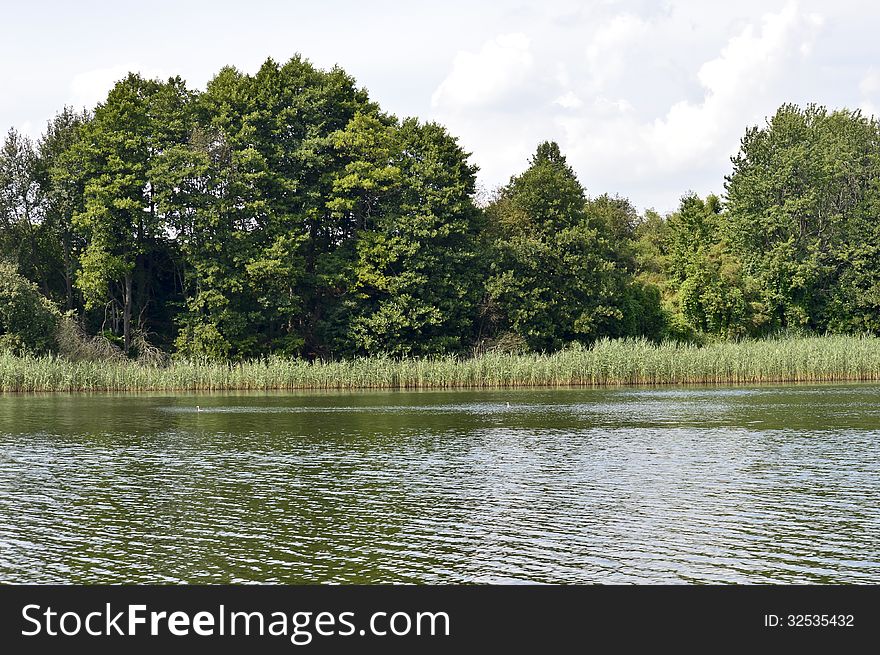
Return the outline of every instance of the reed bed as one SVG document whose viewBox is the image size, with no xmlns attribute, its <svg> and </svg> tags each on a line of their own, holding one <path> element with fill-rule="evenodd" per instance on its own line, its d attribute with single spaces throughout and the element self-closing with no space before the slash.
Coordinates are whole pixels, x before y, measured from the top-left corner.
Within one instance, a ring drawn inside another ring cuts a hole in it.
<svg viewBox="0 0 880 655">
<path fill-rule="evenodd" d="M 57 357 L 18 357 L 0 353 L 0 392 L 201 391 L 237 390 L 498 388 L 524 386 L 586 386 L 861 381 L 880 381 L 880 338 L 869 336 L 818 336 L 715 343 L 703 346 L 670 342 L 657 345 L 641 339 L 601 340 L 589 348 L 575 347 L 551 354 L 520 354 L 490 353 L 470 358 L 449 357 L 409 358 L 372 357 L 345 361 L 308 361 L 273 357 L 236 363 L 173 361 L 163 366 L 149 366 L 129 361 L 73 362 Z"/>
</svg>

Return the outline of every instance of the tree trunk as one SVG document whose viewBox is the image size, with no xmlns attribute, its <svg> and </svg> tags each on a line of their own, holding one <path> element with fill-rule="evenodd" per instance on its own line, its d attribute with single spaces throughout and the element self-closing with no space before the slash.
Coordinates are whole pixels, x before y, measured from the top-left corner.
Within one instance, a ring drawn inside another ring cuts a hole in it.
<svg viewBox="0 0 880 655">
<path fill-rule="evenodd" d="M 66 304 L 66 309 L 70 310 L 74 309 L 73 304 L 73 278 L 71 248 L 71 240 L 68 231 L 64 230 L 62 238 L 64 263 L 64 273 Z"/>
<path fill-rule="evenodd" d="M 131 324 L 132 302 L 132 274 L 129 270 L 125 275 L 124 306 L 123 317 L 124 348 L 127 356 L 131 347 Z"/>
<path fill-rule="evenodd" d="M 139 313 L 138 329 L 144 329 L 141 319 L 149 301 L 149 297 L 147 291 L 147 280 L 151 279 L 151 263 L 149 259 L 144 260 L 146 256 L 140 255 L 136 259 L 136 278 L 138 286 L 137 299 L 136 307 Z"/>
</svg>

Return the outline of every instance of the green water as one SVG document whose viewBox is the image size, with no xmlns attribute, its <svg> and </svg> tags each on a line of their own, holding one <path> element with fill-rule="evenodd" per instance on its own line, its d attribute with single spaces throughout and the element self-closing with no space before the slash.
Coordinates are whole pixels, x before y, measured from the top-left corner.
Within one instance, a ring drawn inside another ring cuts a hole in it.
<svg viewBox="0 0 880 655">
<path fill-rule="evenodd" d="M 0 396 L 0 582 L 174 583 L 265 582 L 296 583 L 491 583 L 496 582 L 597 583 L 880 583 L 880 385 L 731 388 L 272 394 Z"/>
</svg>

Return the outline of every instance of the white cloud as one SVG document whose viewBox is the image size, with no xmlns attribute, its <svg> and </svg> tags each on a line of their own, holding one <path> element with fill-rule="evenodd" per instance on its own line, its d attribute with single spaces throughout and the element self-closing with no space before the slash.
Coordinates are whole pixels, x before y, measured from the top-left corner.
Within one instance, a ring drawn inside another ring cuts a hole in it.
<svg viewBox="0 0 880 655">
<path fill-rule="evenodd" d="M 462 51 L 455 56 L 452 71 L 433 93 L 432 106 L 436 108 L 459 109 L 489 106 L 507 100 L 522 87 L 529 78 L 534 68 L 534 59 L 530 49 L 530 39 L 523 33 L 513 33 L 499 36 L 484 44 L 478 53 Z"/>
<path fill-rule="evenodd" d="M 859 108 L 864 116 L 874 117 L 880 119 L 880 108 L 873 102 L 869 100 L 863 100 L 860 104 Z"/>
<path fill-rule="evenodd" d="M 583 106 L 583 102 L 573 91 L 569 91 L 554 100 L 554 103 L 566 109 L 575 109 Z"/>
<path fill-rule="evenodd" d="M 629 14 L 622 14 L 614 17 L 594 34 L 586 50 L 586 58 L 594 87 L 598 89 L 603 87 L 607 82 L 620 76 L 626 64 L 633 46 L 646 37 L 650 30 L 649 23 L 635 15 Z"/>
<path fill-rule="evenodd" d="M 859 85 L 859 89 L 862 95 L 868 97 L 876 95 L 880 92 L 880 71 L 872 67 L 868 71 L 862 79 Z"/>
<path fill-rule="evenodd" d="M 624 114 L 634 110 L 633 105 L 627 100 L 622 98 L 613 100 L 603 96 L 599 96 L 593 101 L 593 106 L 598 113 L 606 115 L 611 115 Z"/>
<path fill-rule="evenodd" d="M 864 115 L 869 116 L 874 116 L 880 118 L 880 109 L 878 109 L 877 101 L 880 100 L 880 71 L 871 66 L 862 78 L 859 84 L 859 90 L 862 97 L 859 107 Z"/>
<path fill-rule="evenodd" d="M 15 128 L 19 133 L 28 137 L 34 140 L 38 139 L 40 135 L 38 130 L 32 121 L 25 121 Z"/>
<path fill-rule="evenodd" d="M 819 22 L 815 18 L 800 15 L 794 3 L 789 3 L 779 13 L 764 15 L 760 29 L 750 24 L 728 41 L 718 57 L 704 63 L 700 68 L 697 76 L 706 93 L 699 103 L 683 101 L 672 106 L 664 117 L 655 121 L 646 131 L 645 138 L 659 160 L 669 165 L 679 166 L 697 163 L 708 154 L 723 154 L 718 150 L 729 146 L 737 134 L 742 131 L 744 121 L 752 121 L 776 100 L 774 91 L 779 79 L 791 66 L 792 50 L 803 53 L 802 45 L 812 45 Z"/>
<path fill-rule="evenodd" d="M 781 104 L 798 99 L 793 94 L 814 71 L 812 60 L 823 23 L 821 16 L 801 10 L 791 1 L 765 16 L 730 24 L 725 32 L 706 40 L 701 58 L 695 60 L 696 47 L 686 39 L 696 39 L 691 11 L 670 12 L 647 18 L 630 13 L 610 14 L 582 28 L 580 58 L 551 41 L 518 39 L 519 48 L 501 48 L 497 38 L 484 44 L 477 55 L 457 56 L 448 76 L 434 94 L 434 117 L 449 126 L 482 167 L 482 178 L 488 185 L 499 184 L 525 167 L 529 155 L 540 140 L 556 139 L 590 193 L 610 192 L 633 196 L 639 206 L 671 210 L 685 191 L 719 192 L 745 127 L 761 122 Z M 515 113 L 491 106 L 490 98 L 512 98 L 518 92 L 521 100 Z M 483 82 L 490 70 L 499 71 L 495 84 L 487 88 Z M 522 54 L 521 65 L 515 66 L 512 50 Z M 875 84 L 873 77 L 862 86 Z"/>
</svg>

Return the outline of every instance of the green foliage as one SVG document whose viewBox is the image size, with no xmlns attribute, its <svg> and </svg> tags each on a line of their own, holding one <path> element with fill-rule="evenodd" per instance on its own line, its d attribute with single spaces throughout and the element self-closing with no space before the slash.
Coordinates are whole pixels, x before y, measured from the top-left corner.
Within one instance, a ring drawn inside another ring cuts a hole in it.
<svg viewBox="0 0 880 655">
<path fill-rule="evenodd" d="M 83 294 L 86 309 L 108 307 L 112 310 L 114 330 L 123 334 L 126 352 L 131 346 L 133 316 L 142 323 L 150 301 L 156 297 L 156 265 L 167 248 L 168 222 L 157 206 L 158 195 L 166 181 L 163 177 L 162 154 L 186 140 L 191 127 L 190 94 L 179 77 L 164 82 L 146 80 L 133 73 L 114 85 L 105 102 L 97 107 L 91 120 L 82 127 L 80 138 L 75 142 L 76 158 L 83 163 L 83 210 L 73 216 L 73 227 L 86 243 L 80 262 L 76 285 Z"/>
<path fill-rule="evenodd" d="M 625 286 L 622 294 L 621 307 L 622 318 L 616 331 L 620 336 L 643 336 L 658 342 L 667 332 L 667 317 L 663 310 L 660 289 L 656 286 L 637 279 L 630 282 Z"/>
<path fill-rule="evenodd" d="M 418 354 L 424 355 L 463 351 L 472 339 L 473 319 L 479 295 L 478 238 L 482 225 L 482 215 L 473 203 L 476 168 L 467 163 L 467 155 L 440 125 L 409 120 L 403 123 L 393 136 L 397 165 L 384 170 L 397 172 L 398 179 L 381 212 L 373 212 L 369 223 L 358 239 L 353 283 L 350 292 L 352 297 L 350 327 L 353 343 L 347 350 L 362 353 Z"/>
<path fill-rule="evenodd" d="M 47 208 L 47 189 L 43 181 L 45 167 L 33 142 L 14 130 L 10 130 L 0 150 L 0 256 L 15 263 L 21 274 L 37 283 L 44 294 L 51 294 L 52 272 L 57 266 L 57 254 L 54 249 L 51 231 L 45 220 Z"/>
<path fill-rule="evenodd" d="M 254 261 L 255 217 L 266 214 L 267 204 L 261 187 L 267 176 L 266 161 L 253 147 L 234 152 L 224 134 L 196 128 L 187 145 L 169 150 L 158 164 L 163 175 L 169 182 L 157 197 L 158 206 L 168 216 L 170 224 L 177 234 L 176 245 L 180 259 L 180 276 L 185 296 L 184 308 L 176 318 L 178 334 L 175 344 L 179 352 L 195 356 L 234 357 L 255 353 L 259 347 L 255 324 L 261 317 L 261 299 L 264 306 L 269 295 L 257 296 L 250 286 L 255 279 L 258 283 L 272 270 L 273 258 L 262 265 Z M 276 246 L 275 268 L 283 270 L 284 240 Z M 286 282 L 283 277 L 272 280 L 276 285 Z"/>
<path fill-rule="evenodd" d="M 196 102 L 197 125 L 186 148 L 170 153 L 164 164 L 175 181 L 173 194 L 162 201 L 174 210 L 185 271 L 186 307 L 178 318 L 178 351 L 191 354 L 240 357 L 268 352 L 316 354 L 324 348 L 318 336 L 324 316 L 333 313 L 354 258 L 354 237 L 365 215 L 375 210 L 371 202 L 393 170 L 373 169 L 361 154 L 380 161 L 383 154 L 373 152 L 373 138 L 389 120 L 381 117 L 364 92 L 356 88 L 353 79 L 338 68 L 322 72 L 298 55 L 282 66 L 269 59 L 253 77 L 228 68 L 219 73 Z"/>
<path fill-rule="evenodd" d="M 733 171 L 727 180 L 730 240 L 742 258 L 746 275 L 754 279 L 771 327 L 801 326 L 818 330 L 876 328 L 876 307 L 871 297 L 875 286 L 878 239 L 876 224 L 877 191 L 880 178 L 880 130 L 876 121 L 862 116 L 859 112 L 839 111 L 829 113 L 825 108 L 811 105 L 804 109 L 784 104 L 763 128 L 749 129 L 743 139 L 740 151 L 733 159 Z"/>
<path fill-rule="evenodd" d="M 79 268 L 79 260 L 85 244 L 73 229 L 73 216 L 84 211 L 84 163 L 76 146 L 90 117 L 87 112 L 80 113 L 66 107 L 52 119 L 38 145 L 38 154 L 40 161 L 40 180 L 45 196 L 45 212 L 42 227 L 47 236 L 45 240 L 45 253 L 52 261 L 47 286 L 52 298 L 65 306 L 67 310 L 73 310 L 81 299 L 77 297 L 74 284 Z"/>
<path fill-rule="evenodd" d="M 725 218 L 719 198 L 710 194 L 705 200 L 691 193 L 682 198 L 679 210 L 669 215 L 665 220 L 655 214 L 650 216 L 636 228 L 635 252 L 638 259 L 639 280 L 652 285 L 661 295 L 665 323 L 663 330 L 667 337 L 682 340 L 702 341 L 702 335 L 736 338 L 759 333 L 764 320 L 753 284 L 744 274 L 741 261 L 725 237 Z"/>
<path fill-rule="evenodd" d="M 475 203 L 476 168 L 455 138 L 440 125 L 386 115 L 343 69 L 320 70 L 299 55 L 283 64 L 268 59 L 253 76 L 225 67 L 197 94 L 177 78 L 150 81 L 132 73 L 118 82 L 93 112 L 60 111 L 36 143 L 11 130 L 0 149 L 0 255 L 18 268 L 3 330 L 6 346 L 39 353 L 54 348 L 50 329 L 40 337 L 16 318 L 24 306 L 43 307 L 46 298 L 69 311 L 59 330 L 62 350 L 83 361 L 118 354 L 158 365 L 167 351 L 202 360 L 240 360 L 274 355 L 319 360 L 359 357 L 437 357 L 474 352 L 554 351 L 625 336 L 709 343 L 789 331 L 880 332 L 880 125 L 857 112 L 785 105 L 763 127 L 747 129 L 722 197 L 686 194 L 677 210 L 664 217 L 648 209 L 642 217 L 624 197 L 588 196 L 555 142 L 540 143 L 523 173 L 513 176 L 484 208 Z"/>
<path fill-rule="evenodd" d="M 52 302 L 41 295 L 37 286 L 19 274 L 14 264 L 0 260 L 0 349 L 18 354 L 42 354 L 54 349 L 56 345 L 55 330 L 59 317 L 59 312 Z"/>
<path fill-rule="evenodd" d="M 532 349 L 552 351 L 572 342 L 591 342 L 601 336 L 620 336 L 642 334 L 657 337 L 662 319 L 655 303 L 657 296 L 643 285 L 634 283 L 635 257 L 633 247 L 637 214 L 626 200 L 604 196 L 588 201 L 583 189 L 555 143 L 542 143 L 532 158 L 528 169 L 520 176 L 514 177 L 487 209 L 492 253 L 483 311 L 491 332 L 497 334 L 512 332 L 520 336 Z"/>
</svg>

